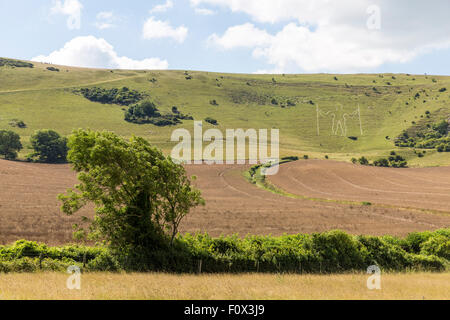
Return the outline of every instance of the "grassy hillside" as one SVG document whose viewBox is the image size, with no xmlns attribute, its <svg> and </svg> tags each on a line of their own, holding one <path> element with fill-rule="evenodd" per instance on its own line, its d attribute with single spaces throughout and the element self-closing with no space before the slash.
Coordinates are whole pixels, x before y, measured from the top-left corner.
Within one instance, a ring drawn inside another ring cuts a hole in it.
<svg viewBox="0 0 450 320">
<path fill-rule="evenodd" d="M 176 128 L 186 128 L 193 132 L 193 121 L 185 120 L 178 126 L 159 127 L 149 124 L 139 125 L 124 121 L 124 106 L 104 104 L 90 101 L 74 91 L 85 87 L 118 88 L 127 87 L 149 95 L 161 112 L 170 112 L 173 105 L 183 113 L 191 115 L 197 120 L 204 120 L 207 116 L 218 120 L 218 128 L 223 132 L 228 128 L 280 128 L 280 156 L 307 154 L 311 157 L 323 157 L 328 154 L 331 159 L 348 160 L 363 154 L 371 159 L 388 155 L 391 150 L 397 150 L 406 157 L 410 166 L 450 165 L 450 154 L 429 150 L 424 158 L 418 158 L 412 149 L 397 148 L 394 144 L 394 138 L 422 120 L 426 111 L 430 111 L 432 121 L 450 115 L 450 77 L 421 75 L 389 74 L 332 75 L 328 74 L 302 75 L 272 75 L 226 74 L 190 71 L 136 71 L 88 69 L 58 66 L 59 72 L 47 70 L 48 64 L 33 63 L 34 68 L 12 66 L 7 64 L 0 67 L 0 129 L 10 129 L 20 134 L 25 147 L 21 154 L 21 158 L 30 152 L 29 137 L 36 129 L 53 129 L 65 135 L 77 128 L 108 129 L 124 136 L 135 134 L 146 138 L 168 153 L 173 145 L 170 141 L 171 132 Z M 347 133 L 342 137 L 342 130 L 332 134 L 332 112 L 340 118 L 347 113 Z M 26 128 L 20 129 L 9 124 L 14 118 L 25 122 Z M 359 106 L 362 119 L 348 117 Z M 325 116 L 319 118 L 319 135 L 317 128 L 317 107 Z M 204 122 L 204 130 L 215 126 Z M 216 100 L 218 105 L 211 105 L 210 100 Z M 347 138 L 350 136 L 358 137 L 357 141 Z M 440 88 L 448 88 L 443 93 Z"/>
</svg>

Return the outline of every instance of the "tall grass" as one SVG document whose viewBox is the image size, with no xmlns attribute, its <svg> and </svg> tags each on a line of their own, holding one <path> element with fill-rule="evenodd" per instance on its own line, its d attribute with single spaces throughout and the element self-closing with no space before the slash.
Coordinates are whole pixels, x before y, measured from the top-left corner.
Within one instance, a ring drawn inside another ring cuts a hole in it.
<svg viewBox="0 0 450 320">
<path fill-rule="evenodd" d="M 0 299 L 49 299 L 56 300 L 60 299 L 77 300 L 81 299 L 120 300 L 124 299 L 165 300 L 278 300 L 306 300 L 325 299 L 351 300 L 401 299 L 416 300 L 449 299 L 450 285 L 450 273 L 421 273 L 381 274 L 381 290 L 369 290 L 366 286 L 368 274 L 319 275 L 245 274 L 237 275 L 184 275 L 141 273 L 120 274 L 116 273 L 89 273 L 81 275 L 81 290 L 69 290 L 66 286 L 66 282 L 69 275 L 61 273 L 40 273 L 38 274 L 9 274 L 0 276 Z"/>
</svg>

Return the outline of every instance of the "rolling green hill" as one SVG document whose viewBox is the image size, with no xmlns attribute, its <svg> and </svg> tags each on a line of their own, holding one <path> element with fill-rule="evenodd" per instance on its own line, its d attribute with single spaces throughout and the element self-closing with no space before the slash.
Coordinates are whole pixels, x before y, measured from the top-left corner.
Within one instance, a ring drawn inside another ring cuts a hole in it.
<svg viewBox="0 0 450 320">
<path fill-rule="evenodd" d="M 125 87 L 139 91 L 155 103 L 161 113 L 170 113 L 174 105 L 178 110 L 199 120 L 210 117 L 218 121 L 217 127 L 203 122 L 204 129 L 215 127 L 223 131 L 228 128 L 280 129 L 280 156 L 295 155 L 323 158 L 326 154 L 332 159 L 349 161 L 353 157 L 364 155 L 371 159 L 388 155 L 392 149 L 406 157 L 410 166 L 450 165 L 450 153 L 440 153 L 435 150 L 428 150 L 425 157 L 419 159 L 412 149 L 395 147 L 394 139 L 404 131 L 412 127 L 450 117 L 450 77 L 400 74 L 369 74 L 347 75 L 316 74 L 312 75 L 275 75 L 225 74 L 191 71 L 143 71 L 86 69 L 52 65 L 57 71 L 49 71 L 50 64 L 33 63 L 33 68 L 12 63 L 0 63 L 0 129 L 10 129 L 20 134 L 25 148 L 20 154 L 22 158 L 30 152 L 29 137 L 36 129 L 53 129 L 66 136 L 76 128 L 107 129 L 124 136 L 138 135 L 144 137 L 168 153 L 174 144 L 169 141 L 174 128 L 186 128 L 193 132 L 193 120 L 185 120 L 177 126 L 158 127 L 152 124 L 136 124 L 124 121 L 125 106 L 92 102 L 80 94 L 80 89 L 95 87 L 108 89 Z M 13 127 L 10 123 L 16 119 L 26 123 L 26 128 Z M 335 118 L 333 132 L 333 113 Z"/>
</svg>

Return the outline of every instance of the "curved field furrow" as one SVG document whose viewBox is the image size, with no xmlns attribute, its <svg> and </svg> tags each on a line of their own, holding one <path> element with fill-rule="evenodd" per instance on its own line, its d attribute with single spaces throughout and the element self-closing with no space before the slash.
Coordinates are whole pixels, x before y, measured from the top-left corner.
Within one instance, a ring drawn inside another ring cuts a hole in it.
<svg viewBox="0 0 450 320">
<path fill-rule="evenodd" d="M 436 179 L 433 183 L 416 180 L 418 178 L 408 172 L 412 169 L 401 169 L 408 171 L 407 175 L 398 175 L 398 169 L 390 168 L 383 168 L 383 170 L 389 170 L 388 174 L 382 175 L 379 174 L 379 168 L 350 165 L 352 170 L 361 174 L 348 176 L 348 167 L 343 170 L 336 170 L 332 173 L 346 179 L 351 179 L 353 183 L 364 185 L 365 184 L 369 186 L 373 185 L 386 191 L 387 190 L 398 191 L 399 187 L 404 189 L 406 188 L 411 192 L 416 192 L 422 194 L 430 192 L 432 193 L 441 192 L 450 193 L 450 184 L 445 186 L 445 181 L 438 181 L 443 177 L 441 172 L 439 179 Z M 417 169 L 413 169 L 417 174 Z"/>
<path fill-rule="evenodd" d="M 214 237 L 223 234 L 238 234 L 242 236 L 248 234 L 273 235 L 320 232 L 336 229 L 340 229 L 353 234 L 368 234 L 379 235 L 383 234 L 404 235 L 410 232 L 441 228 L 450 226 L 450 215 L 425 213 L 421 211 L 394 207 L 367 206 L 289 198 L 269 192 L 249 183 L 243 176 L 243 172 L 249 169 L 250 165 L 192 165 L 186 167 L 188 176 L 194 175 L 198 177 L 194 183 L 202 192 L 207 205 L 194 209 L 184 220 L 181 227 L 182 232 L 207 232 Z M 7 243 L 23 238 L 55 244 L 71 242 L 72 224 L 80 222 L 80 216 L 93 216 L 93 207 L 84 208 L 78 215 L 68 217 L 60 213 L 56 195 L 77 184 L 76 173 L 67 165 L 48 165 L 0 161 L 0 243 Z M 313 192 L 309 183 L 303 181 L 296 170 L 286 176 L 286 169 L 301 164 L 308 164 L 311 175 L 309 179 L 316 176 L 322 181 L 333 178 L 330 163 L 325 162 L 304 161 L 281 166 L 279 174 L 268 179 L 289 192 L 305 195 L 314 195 L 325 199 L 324 193 L 332 193 L 325 198 L 339 199 L 336 194 L 345 196 L 348 189 L 336 176 L 330 183 L 338 188 L 333 192 L 321 190 L 319 185 L 314 185 L 318 192 Z M 417 198 L 404 193 L 399 199 L 406 196 L 414 205 Z M 371 192 L 353 188 L 352 193 Z M 323 164 L 326 171 L 322 174 L 318 170 Z M 362 170 L 358 168 L 357 173 L 361 174 Z"/>
<path fill-rule="evenodd" d="M 450 172 L 449 168 L 402 169 L 366 167 L 331 161 L 319 161 L 312 160 L 292 162 L 281 166 L 279 174 L 269 178 L 269 182 L 290 193 L 303 196 L 340 200 L 357 201 L 363 201 L 405 207 L 410 207 L 433 210 L 450 211 L 450 189 L 441 185 L 450 180 Z M 423 170 L 433 173 L 435 177 L 439 176 L 435 183 L 423 181 Z M 398 179 L 393 183 L 389 183 L 392 177 Z M 401 171 L 401 176 L 397 174 Z"/>
<path fill-rule="evenodd" d="M 296 193 L 293 194 L 305 196 L 315 198 L 319 198 L 327 200 L 346 201 L 355 201 L 366 202 L 367 199 L 376 194 L 377 193 L 373 193 L 367 192 L 369 190 L 364 190 L 365 192 L 358 191 L 358 190 L 352 193 L 352 197 L 350 198 L 348 192 L 347 194 L 336 192 L 328 192 L 317 189 L 310 187 L 297 178 L 292 176 L 287 176 L 286 179 L 293 181 L 298 184 L 298 188 L 296 188 Z M 391 204 L 399 206 L 408 207 L 414 207 L 414 203 L 421 205 L 425 203 L 431 207 L 438 206 L 441 204 L 439 203 L 423 200 L 410 199 L 405 203 L 403 198 L 385 197 L 384 199 L 386 204 Z"/>
</svg>

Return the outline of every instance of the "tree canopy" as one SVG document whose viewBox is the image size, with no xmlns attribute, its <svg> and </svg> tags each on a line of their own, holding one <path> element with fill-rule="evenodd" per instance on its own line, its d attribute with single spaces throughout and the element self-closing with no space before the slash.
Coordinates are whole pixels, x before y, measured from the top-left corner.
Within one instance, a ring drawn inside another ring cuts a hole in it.
<svg viewBox="0 0 450 320">
<path fill-rule="evenodd" d="M 80 184 L 58 197 L 62 202 L 62 211 L 70 216 L 89 203 L 95 204 L 95 216 L 90 226 L 90 234 L 92 238 L 105 240 L 114 250 L 122 253 L 145 256 L 151 250 L 168 244 L 172 244 L 177 234 L 180 223 L 189 212 L 191 208 L 204 203 L 199 191 L 194 188 L 186 175 L 184 167 L 165 157 L 162 152 L 152 146 L 145 139 L 133 136 L 130 140 L 126 140 L 111 132 L 105 131 L 101 132 L 77 130 L 69 138 L 69 150 L 68 158 L 77 172 Z"/>
<path fill-rule="evenodd" d="M 12 131 L 4 130 L 0 130 L 0 153 L 4 158 L 9 160 L 13 160 L 17 158 L 17 152 L 21 150 L 23 148 L 21 143 L 20 140 L 20 136 L 16 133 Z"/>
<path fill-rule="evenodd" d="M 49 163 L 59 163 L 66 162 L 68 149 L 67 144 L 67 140 L 65 137 L 61 137 L 58 133 L 52 130 L 39 130 L 34 133 L 31 137 L 30 141 L 35 152 L 30 156 L 34 158 L 37 157 L 39 161 Z"/>
</svg>

